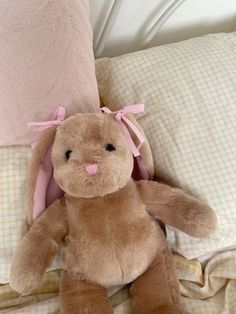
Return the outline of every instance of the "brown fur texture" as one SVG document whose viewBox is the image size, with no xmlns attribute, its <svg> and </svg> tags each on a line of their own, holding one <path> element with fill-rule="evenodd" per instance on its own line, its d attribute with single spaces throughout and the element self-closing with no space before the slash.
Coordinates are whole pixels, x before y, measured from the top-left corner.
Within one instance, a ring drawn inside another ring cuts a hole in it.
<svg viewBox="0 0 236 314">
<path fill-rule="evenodd" d="M 32 160 L 35 165 L 30 169 L 36 169 L 40 159 L 40 153 L 50 141 L 53 142 L 52 157 L 54 168 L 54 176 L 57 182 L 65 192 L 65 196 L 51 204 L 33 224 L 15 253 L 11 268 L 10 281 L 12 288 L 22 294 L 27 294 L 37 287 L 45 270 L 50 264 L 58 248 L 62 247 L 63 255 L 62 272 L 60 288 L 61 302 L 61 314 L 91 314 L 98 313 L 105 314 L 112 313 L 112 308 L 107 297 L 106 288 L 117 285 L 131 283 L 132 308 L 133 314 L 178 314 L 185 313 L 179 302 L 180 298 L 179 289 L 170 252 L 167 247 L 164 235 L 156 220 L 158 219 L 179 229 L 195 237 L 206 237 L 216 228 L 216 218 L 212 209 L 202 202 L 178 189 L 152 181 L 133 181 L 131 175 L 133 168 L 133 158 L 121 129 L 113 115 L 95 114 L 82 114 L 68 119 L 55 131 L 51 130 L 45 133 L 35 151 Z M 98 164 L 98 172 L 94 175 L 89 175 L 85 170 L 85 164 Z M 105 146 L 110 143 L 114 145 L 115 150 L 107 151 Z M 69 148 L 72 152 L 69 159 L 65 158 L 65 153 Z M 35 173 L 31 173 L 31 179 L 34 183 Z"/>
</svg>

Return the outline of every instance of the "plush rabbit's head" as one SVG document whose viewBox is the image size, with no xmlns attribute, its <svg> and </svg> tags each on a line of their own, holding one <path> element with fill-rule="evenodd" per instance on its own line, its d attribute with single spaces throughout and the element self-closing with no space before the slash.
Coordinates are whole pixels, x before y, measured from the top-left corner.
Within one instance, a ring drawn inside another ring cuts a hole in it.
<svg viewBox="0 0 236 314">
<path fill-rule="evenodd" d="M 66 120 L 62 125 L 58 127 L 52 149 L 52 161 L 54 168 L 54 178 L 63 191 L 71 196 L 87 198 L 106 195 L 124 187 L 128 182 L 131 176 L 133 169 L 133 157 L 121 128 L 112 115 L 100 114 L 93 114 L 83 114 L 72 117 Z"/>
<path fill-rule="evenodd" d="M 36 147 L 34 148 L 29 169 L 27 195 L 28 223 L 31 225 L 34 220 L 41 214 L 43 210 L 64 193 L 68 195 L 76 197 L 89 198 L 106 195 L 123 188 L 128 182 L 132 176 L 136 179 L 145 178 L 140 168 L 146 168 L 146 178 L 152 178 L 153 174 L 153 161 L 151 151 L 146 139 L 141 145 L 138 137 L 146 138 L 134 117 L 128 113 L 122 118 L 128 125 L 120 123 L 117 118 L 117 113 L 88 113 L 73 116 L 63 121 L 56 126 L 52 126 L 43 132 Z M 139 146 L 138 152 L 139 156 L 132 158 L 135 154 L 132 148 L 132 143 L 134 147 Z M 146 167 L 141 167 L 144 163 Z"/>
</svg>

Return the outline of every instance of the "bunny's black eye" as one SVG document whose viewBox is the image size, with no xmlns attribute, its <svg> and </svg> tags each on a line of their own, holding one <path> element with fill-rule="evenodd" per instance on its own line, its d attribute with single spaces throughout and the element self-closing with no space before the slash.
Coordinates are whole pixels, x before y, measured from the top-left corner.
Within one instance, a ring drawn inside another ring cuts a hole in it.
<svg viewBox="0 0 236 314">
<path fill-rule="evenodd" d="M 112 151 L 116 150 L 114 146 L 112 145 L 114 144 L 110 144 L 110 143 L 106 145 L 106 150 L 111 152 Z"/>
<path fill-rule="evenodd" d="M 69 150 L 66 151 L 65 154 L 66 159 L 69 160 L 70 156 L 72 152 L 73 151 L 69 149 Z"/>
</svg>

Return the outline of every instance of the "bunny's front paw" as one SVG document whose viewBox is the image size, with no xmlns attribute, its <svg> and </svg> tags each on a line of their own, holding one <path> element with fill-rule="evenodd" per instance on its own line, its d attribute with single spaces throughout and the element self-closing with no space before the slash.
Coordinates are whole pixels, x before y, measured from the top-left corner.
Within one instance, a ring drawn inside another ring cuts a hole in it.
<svg viewBox="0 0 236 314">
<path fill-rule="evenodd" d="M 208 237 L 216 230 L 217 224 L 217 217 L 213 210 L 208 206 L 199 200 L 195 199 L 193 199 L 193 201 L 190 206 L 189 209 L 188 216 L 190 223 L 190 228 L 192 228 L 192 232 L 195 233 L 193 236 L 200 237 Z"/>
<path fill-rule="evenodd" d="M 17 292 L 24 295 L 31 293 L 39 284 L 42 278 L 43 270 L 38 262 L 38 254 L 33 250 L 31 246 L 24 246 L 24 242 L 18 247 L 18 248 L 14 255 L 11 267 L 10 274 L 10 286 Z"/>
<path fill-rule="evenodd" d="M 10 284 L 11 288 L 17 292 L 22 295 L 27 295 L 37 288 L 41 280 L 42 276 L 37 272 L 29 271 L 25 268 L 24 271 L 20 271 L 22 270 L 15 268 L 14 270 L 12 267 L 10 275 Z"/>
</svg>

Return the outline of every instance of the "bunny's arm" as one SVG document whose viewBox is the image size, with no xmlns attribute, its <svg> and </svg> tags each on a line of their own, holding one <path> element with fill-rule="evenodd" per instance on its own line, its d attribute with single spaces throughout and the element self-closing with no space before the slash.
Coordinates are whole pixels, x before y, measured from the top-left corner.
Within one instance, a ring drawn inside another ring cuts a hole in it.
<svg viewBox="0 0 236 314">
<path fill-rule="evenodd" d="M 149 214 L 165 223 L 170 225 L 194 237 L 207 237 L 215 230 L 217 222 L 216 217 L 213 210 L 201 201 L 194 197 L 187 194 L 180 189 L 171 187 L 157 182 L 142 180 L 137 182 L 137 186 L 143 201 L 146 205 Z"/>
<path fill-rule="evenodd" d="M 57 200 L 48 207 L 34 223 L 21 242 L 14 255 L 10 273 L 10 284 L 13 289 L 22 294 L 28 294 L 37 287 L 41 280 L 42 276 L 46 269 L 50 264 L 56 252 L 58 246 L 62 241 L 68 232 L 68 229 L 66 217 L 65 200 L 63 199 Z"/>
</svg>

